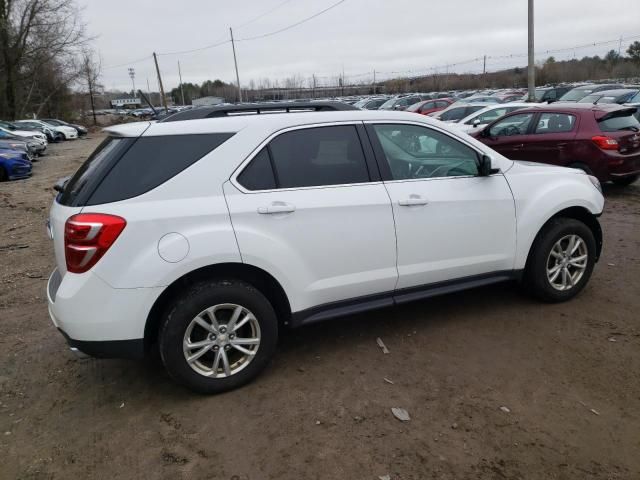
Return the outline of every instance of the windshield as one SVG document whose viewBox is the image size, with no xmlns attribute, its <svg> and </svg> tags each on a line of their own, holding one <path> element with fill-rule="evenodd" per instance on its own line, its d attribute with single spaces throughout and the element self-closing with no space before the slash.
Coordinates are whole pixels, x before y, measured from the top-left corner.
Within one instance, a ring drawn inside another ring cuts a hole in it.
<svg viewBox="0 0 640 480">
<path fill-rule="evenodd" d="M 634 97 L 629 100 L 629 103 L 640 103 L 640 92 L 638 92 Z"/>
<path fill-rule="evenodd" d="M 577 101 L 592 93 L 593 89 L 583 89 L 578 88 L 571 90 L 561 97 L 560 101 Z"/>
<path fill-rule="evenodd" d="M 626 110 L 620 115 L 613 116 L 598 120 L 598 124 L 602 132 L 611 132 L 628 130 L 637 132 L 640 131 L 640 123 L 630 111 Z"/>
<path fill-rule="evenodd" d="M 380 107 L 380 109 L 389 109 L 393 108 L 394 105 L 397 100 L 398 99 L 390 99 L 383 103 Z"/>
<path fill-rule="evenodd" d="M 598 94 L 592 94 L 586 96 L 578 101 L 578 103 L 590 103 L 594 104 L 600 102 L 598 101 L 602 101 L 601 98 L 602 96 Z"/>
</svg>

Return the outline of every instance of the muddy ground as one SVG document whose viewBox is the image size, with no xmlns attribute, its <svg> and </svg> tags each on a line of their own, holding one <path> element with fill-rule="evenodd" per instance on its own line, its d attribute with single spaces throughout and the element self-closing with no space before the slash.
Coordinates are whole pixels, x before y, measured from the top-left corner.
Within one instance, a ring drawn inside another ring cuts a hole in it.
<svg viewBox="0 0 640 480">
<path fill-rule="evenodd" d="M 239 390 L 213 397 L 197 396 L 172 383 L 155 364 L 112 360 L 75 360 L 48 318 L 45 296 L 46 279 L 53 267 L 52 251 L 44 226 L 54 181 L 73 172 L 101 139 L 99 135 L 50 147 L 50 153 L 35 166 L 32 179 L 0 184 L 0 479 L 376 479 L 383 474 L 398 479 L 640 479 L 640 183 L 625 189 L 606 187 L 607 205 L 602 219 L 606 248 L 589 285 L 576 300 L 560 305 L 543 305 L 523 296 L 515 285 L 504 284 L 342 319 L 285 334 L 274 362 L 258 380 Z M 404 424 L 392 417 L 391 407 L 405 407 L 412 418 Z M 391 352 L 385 356 L 375 342 L 381 337 Z"/>
</svg>

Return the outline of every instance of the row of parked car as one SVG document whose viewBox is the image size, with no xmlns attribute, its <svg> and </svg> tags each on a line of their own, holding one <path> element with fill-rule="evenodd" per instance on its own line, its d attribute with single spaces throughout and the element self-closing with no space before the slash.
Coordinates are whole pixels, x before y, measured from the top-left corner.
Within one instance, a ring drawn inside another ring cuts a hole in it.
<svg viewBox="0 0 640 480">
<path fill-rule="evenodd" d="M 45 153 L 49 143 L 72 140 L 87 134 L 87 129 L 83 126 L 72 124 L 56 119 L 29 120 L 9 121 L 0 121 L 0 181 L 23 179 L 32 175 L 32 163 Z"/>
<path fill-rule="evenodd" d="M 389 98 L 363 98 L 351 104 L 358 108 L 372 110 L 403 110 L 433 117 L 469 134 L 510 159 L 542 162 L 580 169 L 604 182 L 611 181 L 620 185 L 629 185 L 640 177 L 640 86 L 617 84 L 590 84 L 586 85 L 542 87 L 535 90 L 536 102 L 526 102 L 527 95 L 517 90 L 503 90 L 496 92 L 463 92 L 461 96 L 455 92 L 442 92 L 427 94 L 407 94 Z"/>
</svg>

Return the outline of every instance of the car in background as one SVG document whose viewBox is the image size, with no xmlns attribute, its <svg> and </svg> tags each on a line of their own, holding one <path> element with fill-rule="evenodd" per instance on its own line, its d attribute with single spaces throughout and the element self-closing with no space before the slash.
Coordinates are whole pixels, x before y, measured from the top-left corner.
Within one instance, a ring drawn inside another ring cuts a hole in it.
<svg viewBox="0 0 640 480">
<path fill-rule="evenodd" d="M 538 104 L 522 102 L 514 102 L 507 104 L 489 105 L 469 115 L 458 122 L 453 124 L 454 125 L 466 133 L 470 134 L 482 129 L 488 124 L 513 111 L 531 107 Z"/>
<path fill-rule="evenodd" d="M 480 141 L 510 159 L 539 162 L 580 169 L 604 182 L 609 181 L 625 186 L 631 184 L 640 177 L 640 122 L 635 118 L 636 108 L 607 104 L 598 105 L 575 103 L 571 105 L 556 103 L 551 105 L 533 107 L 513 112 L 495 121 L 472 135 Z"/>
<path fill-rule="evenodd" d="M 70 140 L 78 138 L 78 132 L 75 128 L 66 126 L 56 126 L 45 122 L 41 120 L 34 119 L 32 120 L 22 120 L 14 122 L 18 125 L 25 124 L 34 124 L 51 129 L 58 134 L 58 138 L 62 140 Z"/>
<path fill-rule="evenodd" d="M 498 97 L 493 96 L 489 95 L 477 95 L 475 96 L 471 96 L 461 100 L 468 103 L 502 103 L 502 100 Z"/>
<path fill-rule="evenodd" d="M 88 131 L 86 127 L 80 125 L 67 123 L 61 120 L 55 119 L 42 119 L 42 121 L 46 123 L 55 127 L 65 126 L 72 128 L 76 130 L 78 134 L 78 136 L 82 136 L 87 135 Z"/>
<path fill-rule="evenodd" d="M 0 146 L 0 182 L 4 181 L 21 179 L 30 177 L 32 173 L 32 163 L 25 157 L 23 152 L 10 149 L 5 149 Z"/>
<path fill-rule="evenodd" d="M 416 103 L 408 107 L 405 111 L 426 115 L 443 110 L 453 104 L 454 100 L 450 98 L 442 98 L 435 100 L 424 100 Z"/>
<path fill-rule="evenodd" d="M 8 142 L 13 142 L 16 144 L 20 143 L 24 143 L 26 147 L 26 150 L 29 154 L 31 158 L 38 156 L 43 155 L 45 150 L 46 150 L 46 146 L 38 140 L 22 137 L 8 133 L 3 130 L 0 130 L 0 140 Z"/>
<path fill-rule="evenodd" d="M 638 88 L 624 88 L 626 89 L 606 90 L 593 93 L 581 99 L 578 103 L 605 104 L 624 104 L 631 101 L 640 91 Z"/>
<path fill-rule="evenodd" d="M 414 104 L 423 100 L 421 96 L 415 95 L 410 95 L 408 96 L 402 96 L 394 97 L 388 100 L 382 104 L 379 108 L 379 110 L 394 110 L 401 111 L 405 110 L 410 106 Z"/>
<path fill-rule="evenodd" d="M 63 140 L 62 136 L 59 132 L 55 131 L 53 127 L 45 124 L 41 122 L 26 120 L 11 122 L 17 128 L 24 130 L 29 130 L 38 131 L 42 133 L 46 136 L 47 141 L 50 143 L 58 142 Z"/>
<path fill-rule="evenodd" d="M 456 102 L 447 108 L 429 115 L 430 116 L 446 123 L 455 123 L 472 114 L 486 107 L 487 103 L 470 103 Z"/>
<path fill-rule="evenodd" d="M 577 102 L 588 95 L 601 91 L 608 90 L 619 89 L 624 87 L 620 84 L 590 84 L 576 87 L 570 90 L 560 97 L 558 101 L 563 102 Z"/>
<path fill-rule="evenodd" d="M 12 123 L 5 121 L 0 121 L 0 129 L 8 133 L 22 137 L 31 139 L 35 139 L 40 141 L 46 146 L 48 142 L 47 139 L 47 135 L 38 130 L 30 130 L 26 129 L 22 130 Z"/>
<path fill-rule="evenodd" d="M 376 110 L 389 99 L 386 97 L 380 97 L 378 98 L 366 98 L 358 101 L 352 105 L 355 107 L 364 110 Z"/>
<path fill-rule="evenodd" d="M 557 101 L 565 94 L 569 91 L 575 87 L 569 86 L 557 86 L 555 87 L 546 87 L 536 88 L 534 93 L 536 102 L 545 103 L 552 103 Z M 528 94 L 524 94 L 521 98 L 525 102 L 528 98 Z"/>
<path fill-rule="evenodd" d="M 15 140 L 17 139 L 8 138 L 4 139 L 0 137 L 0 149 L 7 150 L 11 150 L 16 151 L 21 153 L 25 159 L 31 161 L 33 157 L 33 154 L 29 147 L 28 143 L 23 139 Z"/>
</svg>

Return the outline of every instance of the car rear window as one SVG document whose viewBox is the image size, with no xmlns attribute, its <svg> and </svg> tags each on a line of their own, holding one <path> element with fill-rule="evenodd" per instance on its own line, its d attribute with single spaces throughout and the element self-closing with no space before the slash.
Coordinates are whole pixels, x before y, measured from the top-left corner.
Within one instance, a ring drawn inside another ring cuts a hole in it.
<svg viewBox="0 0 640 480">
<path fill-rule="evenodd" d="M 598 124 L 602 132 L 611 132 L 628 130 L 633 131 L 640 131 L 640 123 L 632 110 L 625 110 L 619 114 L 610 114 L 598 120 Z"/>
<path fill-rule="evenodd" d="M 232 133 L 159 136 L 132 138 L 108 137 L 95 151 L 70 180 L 58 198 L 58 202 L 64 205 L 75 206 L 95 205 L 123 200 L 143 194 L 159 186 L 196 162 L 230 138 Z"/>
</svg>

